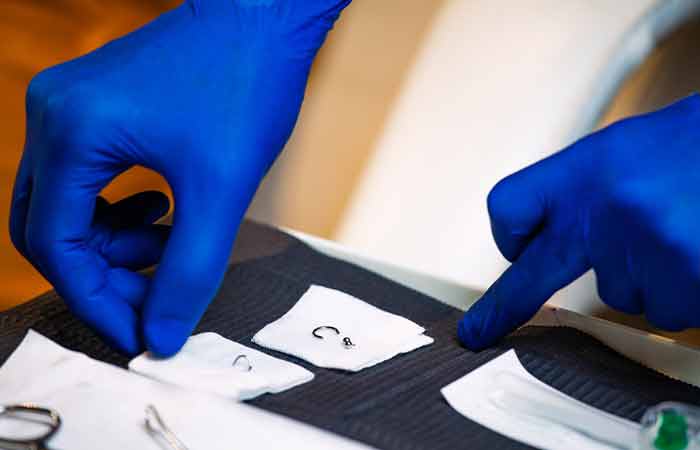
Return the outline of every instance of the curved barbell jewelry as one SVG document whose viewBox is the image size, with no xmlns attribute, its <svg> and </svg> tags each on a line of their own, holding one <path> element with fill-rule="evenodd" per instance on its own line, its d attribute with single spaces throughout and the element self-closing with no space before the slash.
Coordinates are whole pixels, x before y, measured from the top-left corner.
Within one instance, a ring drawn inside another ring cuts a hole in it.
<svg viewBox="0 0 700 450">
<path fill-rule="evenodd" d="M 319 331 L 325 330 L 329 330 L 334 331 L 336 335 L 340 335 L 340 331 L 335 327 L 331 326 L 320 326 L 316 328 L 315 328 L 312 333 L 314 337 L 318 338 L 319 339 L 324 339 L 323 335 L 319 334 Z"/>
<path fill-rule="evenodd" d="M 339 329 L 335 327 L 331 326 L 320 326 L 315 328 L 312 332 L 313 336 L 319 339 L 326 339 L 319 331 L 328 330 L 333 331 L 337 335 L 341 334 Z M 345 349 L 351 349 L 356 346 L 349 337 L 342 337 L 342 343 Z"/>
<path fill-rule="evenodd" d="M 251 363 L 249 359 L 246 354 L 241 354 L 235 358 L 232 364 L 233 367 L 237 367 L 239 362 L 241 361 L 245 361 L 245 367 L 244 365 L 243 371 L 248 372 L 250 372 L 253 368 Z"/>
</svg>

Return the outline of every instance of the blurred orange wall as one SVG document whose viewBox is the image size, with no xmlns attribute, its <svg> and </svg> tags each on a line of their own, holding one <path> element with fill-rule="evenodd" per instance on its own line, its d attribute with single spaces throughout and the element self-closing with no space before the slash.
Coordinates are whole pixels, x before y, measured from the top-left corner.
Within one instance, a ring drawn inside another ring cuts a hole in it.
<svg viewBox="0 0 700 450">
<path fill-rule="evenodd" d="M 0 97 L 2 101 L 2 120 L 0 124 L 0 249 L 0 310 L 41 293 L 50 287 L 14 249 L 10 243 L 7 226 L 13 180 L 23 145 L 25 120 L 24 115 L 24 92 L 29 81 L 34 74 L 42 69 L 78 56 L 148 21 L 164 10 L 179 2 L 171 0 L 123 0 L 107 2 L 100 0 L 1 0 L 0 5 Z M 156 176 L 141 170 L 141 173 L 127 173 L 111 186 L 106 194 L 108 198 L 118 198 L 129 192 L 151 188 L 164 189 L 164 182 Z"/>
</svg>

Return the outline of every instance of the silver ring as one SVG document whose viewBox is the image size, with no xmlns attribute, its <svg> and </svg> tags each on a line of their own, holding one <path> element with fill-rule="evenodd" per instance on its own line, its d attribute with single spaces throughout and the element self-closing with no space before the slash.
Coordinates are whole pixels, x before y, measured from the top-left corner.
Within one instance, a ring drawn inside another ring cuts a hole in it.
<svg viewBox="0 0 700 450">
<path fill-rule="evenodd" d="M 239 361 L 245 361 L 246 365 L 243 371 L 248 372 L 252 371 L 252 365 L 250 361 L 247 356 L 248 355 L 242 354 L 235 358 L 232 364 L 233 367 L 236 367 L 238 365 Z"/>
<path fill-rule="evenodd" d="M 6 444 L 11 446 L 16 446 L 19 448 L 44 448 L 44 444 L 60 429 L 62 423 L 60 415 L 55 410 L 39 407 L 33 404 L 26 403 L 18 405 L 0 406 L 0 416 L 7 415 L 22 420 L 23 414 L 36 415 L 35 419 L 27 419 L 28 421 L 33 422 L 37 421 L 39 417 L 46 419 L 46 423 L 42 420 L 38 421 L 45 424 L 48 428 L 46 432 L 35 437 L 30 437 L 19 439 L 11 439 L 0 436 L 0 444 Z"/>
<path fill-rule="evenodd" d="M 334 331 L 336 335 L 340 335 L 340 331 L 335 327 L 331 326 L 320 326 L 316 328 L 315 328 L 312 333 L 314 337 L 318 338 L 319 339 L 324 339 L 324 336 L 318 333 L 320 331 L 325 330 L 329 330 Z"/>
</svg>

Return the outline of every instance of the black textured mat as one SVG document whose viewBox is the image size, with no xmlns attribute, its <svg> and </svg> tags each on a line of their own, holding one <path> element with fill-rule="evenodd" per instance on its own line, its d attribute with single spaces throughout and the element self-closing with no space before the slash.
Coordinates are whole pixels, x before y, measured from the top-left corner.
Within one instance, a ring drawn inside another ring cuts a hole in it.
<svg viewBox="0 0 700 450">
<path fill-rule="evenodd" d="M 526 369 L 539 379 L 567 394 L 593 406 L 632 420 L 639 420 L 646 408 L 663 401 L 674 400 L 700 405 L 700 390 L 665 377 L 624 358 L 589 336 L 569 328 L 526 327 L 509 337 L 497 347 L 480 353 L 469 352 L 458 344 L 455 327 L 462 312 L 358 267 L 322 255 L 281 232 L 247 222 L 242 228 L 234 255 L 234 264 L 226 276 L 218 296 L 199 325 L 198 331 L 213 331 L 252 347 L 250 339 L 260 328 L 284 314 L 313 283 L 344 291 L 386 310 L 406 317 L 422 325 L 435 340 L 435 344 L 355 374 L 317 368 L 295 358 L 276 352 L 264 351 L 302 365 L 316 374 L 316 380 L 281 394 L 263 396 L 250 403 L 262 408 L 279 413 L 387 450 L 435 449 L 519 449 L 528 447 L 499 435 L 459 415 L 441 397 L 439 389 L 513 347 Z M 49 293 L 31 302 L 0 314 L 0 364 L 16 348 L 28 329 L 32 328 L 64 346 L 110 363 L 125 366 L 127 360 L 109 349 L 89 330 L 70 314 L 56 295 Z"/>
</svg>

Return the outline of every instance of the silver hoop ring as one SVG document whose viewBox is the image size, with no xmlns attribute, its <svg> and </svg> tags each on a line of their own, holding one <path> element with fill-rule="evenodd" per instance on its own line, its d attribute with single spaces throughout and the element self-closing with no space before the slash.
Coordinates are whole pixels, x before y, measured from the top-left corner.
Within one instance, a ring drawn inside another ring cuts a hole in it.
<svg viewBox="0 0 700 450">
<path fill-rule="evenodd" d="M 232 365 L 233 367 L 237 367 L 239 362 L 244 360 L 246 365 L 243 371 L 248 372 L 250 372 L 253 368 L 251 363 L 247 356 L 248 355 L 242 354 L 235 358 Z"/>
</svg>

